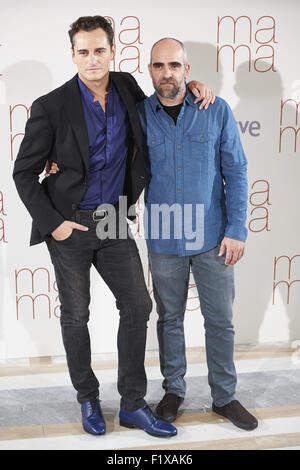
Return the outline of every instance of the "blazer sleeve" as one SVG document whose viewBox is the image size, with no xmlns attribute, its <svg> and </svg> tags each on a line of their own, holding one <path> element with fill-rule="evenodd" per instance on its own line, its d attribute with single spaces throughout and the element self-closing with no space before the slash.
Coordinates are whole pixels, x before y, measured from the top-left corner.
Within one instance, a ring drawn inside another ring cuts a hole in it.
<svg viewBox="0 0 300 470">
<path fill-rule="evenodd" d="M 54 133 L 43 105 L 37 100 L 32 104 L 30 117 L 26 124 L 24 137 L 22 141 L 18 155 L 14 165 L 13 176 L 19 196 L 25 205 L 42 236 L 45 236 L 51 232 L 53 228 L 57 227 L 65 220 L 60 213 L 56 210 L 48 196 L 45 186 L 39 182 L 39 176 L 44 169 L 54 143 Z"/>
</svg>

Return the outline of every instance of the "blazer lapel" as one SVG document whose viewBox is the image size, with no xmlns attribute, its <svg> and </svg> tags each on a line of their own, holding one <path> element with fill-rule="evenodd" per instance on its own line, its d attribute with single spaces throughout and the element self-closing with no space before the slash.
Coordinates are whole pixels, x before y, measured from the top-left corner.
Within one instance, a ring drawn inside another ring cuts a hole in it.
<svg viewBox="0 0 300 470">
<path fill-rule="evenodd" d="M 88 174 L 89 166 L 89 156 L 88 135 L 85 121 L 83 112 L 80 92 L 77 81 L 77 74 L 74 78 L 69 81 L 65 91 L 66 100 L 65 104 L 65 108 L 69 119 L 74 130 L 75 138 L 78 144 L 81 156 L 83 160 L 86 171 Z"/>
<path fill-rule="evenodd" d="M 135 104 L 132 97 L 129 92 L 124 82 L 118 73 L 114 72 L 110 72 L 110 77 L 112 80 L 117 89 L 126 107 L 130 118 L 130 112 L 131 114 L 135 106 Z"/>
<path fill-rule="evenodd" d="M 139 120 L 137 113 L 135 101 L 129 89 L 124 82 L 121 76 L 118 72 L 110 72 L 110 76 L 120 95 L 127 109 L 130 123 L 134 134 L 136 139 L 139 143 L 141 138 L 141 133 L 140 129 Z"/>
</svg>

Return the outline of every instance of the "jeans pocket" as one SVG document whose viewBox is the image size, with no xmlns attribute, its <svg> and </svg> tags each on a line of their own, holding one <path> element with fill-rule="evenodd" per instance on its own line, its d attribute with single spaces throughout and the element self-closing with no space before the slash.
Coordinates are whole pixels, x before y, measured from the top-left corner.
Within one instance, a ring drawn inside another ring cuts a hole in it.
<svg viewBox="0 0 300 470">
<path fill-rule="evenodd" d="M 57 240 L 53 237 L 52 237 L 56 243 L 61 244 L 66 244 L 64 243 L 68 244 L 74 237 L 74 234 L 76 230 L 77 229 L 73 229 L 70 235 L 66 238 L 62 240 Z"/>
</svg>

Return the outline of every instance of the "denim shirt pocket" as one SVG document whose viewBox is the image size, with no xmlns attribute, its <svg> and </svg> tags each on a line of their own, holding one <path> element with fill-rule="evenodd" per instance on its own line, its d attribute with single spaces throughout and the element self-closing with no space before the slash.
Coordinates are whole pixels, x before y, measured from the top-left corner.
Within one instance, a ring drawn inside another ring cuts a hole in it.
<svg viewBox="0 0 300 470">
<path fill-rule="evenodd" d="M 200 133 L 196 133 L 198 134 L 191 134 L 189 135 L 190 147 L 190 151 L 191 157 L 208 157 L 210 148 L 211 148 L 211 140 L 212 140 L 210 135 L 203 135 Z"/>
<path fill-rule="evenodd" d="M 151 134 L 147 136 L 147 145 L 149 150 L 150 156 L 150 157 L 153 156 L 153 158 L 163 159 L 165 156 L 165 137 L 163 134 L 159 134 L 153 135 L 155 134 Z"/>
<path fill-rule="evenodd" d="M 155 173 L 157 176 L 162 174 L 165 170 L 166 164 L 166 158 L 165 137 L 163 134 L 148 134 L 147 139 L 147 143 L 149 154 L 151 173 Z"/>
</svg>

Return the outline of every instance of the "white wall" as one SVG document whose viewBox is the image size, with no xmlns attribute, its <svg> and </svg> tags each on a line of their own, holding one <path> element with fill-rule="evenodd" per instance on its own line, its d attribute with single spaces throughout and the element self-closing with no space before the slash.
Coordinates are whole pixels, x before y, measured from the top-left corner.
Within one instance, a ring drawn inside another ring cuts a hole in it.
<svg viewBox="0 0 300 470">
<path fill-rule="evenodd" d="M 99 14 L 111 17 L 115 23 L 117 56 L 112 68 L 133 72 L 140 85 L 149 94 L 153 92 L 147 69 L 150 47 L 158 38 L 170 36 L 186 42 L 192 69 L 191 76 L 205 82 L 219 95 L 226 99 L 233 109 L 249 164 L 249 234 L 245 258 L 236 266 L 236 299 L 234 308 L 237 343 L 260 343 L 300 339 L 300 228 L 299 215 L 300 135 L 295 149 L 294 133 L 300 126 L 300 116 L 296 119 L 296 105 L 300 100 L 299 26 L 300 8 L 298 0 L 258 1 L 213 0 L 206 2 L 188 0 L 163 3 L 156 1 L 144 5 L 136 0 L 122 1 L 69 0 L 49 2 L 12 0 L 0 5 L 0 143 L 1 172 L 0 181 L 0 359 L 64 354 L 60 333 L 58 300 L 53 269 L 44 244 L 29 248 L 30 217 L 19 199 L 11 177 L 14 162 L 22 136 L 15 136 L 24 131 L 27 115 L 25 107 L 12 108 L 21 104 L 29 108 L 34 99 L 59 86 L 73 76 L 76 71 L 71 61 L 67 29 L 78 16 Z M 93 353 L 116 351 L 118 316 L 112 295 L 102 280 L 93 272 L 90 328 Z M 203 322 L 192 278 L 185 324 L 187 346 L 204 346 Z M 149 326 L 147 349 L 157 349 L 155 325 L 156 314 L 154 309 Z M 137 234 L 137 241 L 142 257 L 147 285 L 151 291 L 145 243 Z M 233 21 L 229 18 L 220 21 L 218 42 L 218 18 L 246 16 L 237 22 L 235 43 Z M 16 273 L 25 268 L 32 270 L 43 268 L 35 274 L 33 291 L 30 271 L 21 271 L 16 279 Z M 225 45 L 237 48 L 233 72 L 233 53 L 230 47 L 221 48 L 217 72 L 218 49 Z M 44 294 L 36 300 L 34 314 L 30 297 L 19 298 L 23 295 L 34 296 Z M 281 101 L 289 100 L 283 108 L 281 124 Z M 287 126 L 292 127 L 283 132 L 280 145 L 280 132 Z M 272 289 L 279 281 L 274 298 Z"/>
</svg>

